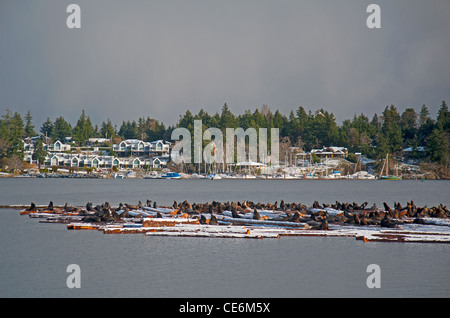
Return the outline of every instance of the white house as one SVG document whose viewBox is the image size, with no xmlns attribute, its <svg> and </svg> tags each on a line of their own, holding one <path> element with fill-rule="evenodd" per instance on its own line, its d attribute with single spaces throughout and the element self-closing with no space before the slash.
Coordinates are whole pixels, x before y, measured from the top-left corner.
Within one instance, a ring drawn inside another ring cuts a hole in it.
<svg viewBox="0 0 450 318">
<path fill-rule="evenodd" d="M 93 152 L 71 153 L 71 146 L 63 143 L 59 140 L 53 143 L 43 144 L 43 147 L 47 152 L 44 163 L 45 166 L 74 167 L 113 168 L 111 167 L 124 168 L 130 168 L 132 169 L 146 167 L 150 167 L 160 168 L 167 165 L 169 159 L 170 143 L 159 140 L 150 143 L 135 139 L 129 139 L 113 145 L 113 149 L 118 155 L 118 157 Z M 24 154 L 24 160 L 29 163 L 38 163 L 32 158 L 35 148 L 35 143 L 39 137 L 34 137 L 23 140 Z M 95 141 L 102 142 L 103 138 Z"/>
<path fill-rule="evenodd" d="M 45 150 L 48 152 L 64 152 L 69 151 L 71 150 L 71 146 L 69 144 L 65 144 L 58 140 L 52 144 L 48 144 L 44 146 L 44 150 Z"/>
<path fill-rule="evenodd" d="M 123 141 L 118 144 L 113 144 L 113 149 L 117 154 L 120 157 L 134 156 L 139 157 L 157 155 L 164 155 L 169 153 L 170 149 L 170 143 L 159 140 L 151 142 L 145 142 L 141 140 L 135 139 L 128 139 Z"/>
</svg>

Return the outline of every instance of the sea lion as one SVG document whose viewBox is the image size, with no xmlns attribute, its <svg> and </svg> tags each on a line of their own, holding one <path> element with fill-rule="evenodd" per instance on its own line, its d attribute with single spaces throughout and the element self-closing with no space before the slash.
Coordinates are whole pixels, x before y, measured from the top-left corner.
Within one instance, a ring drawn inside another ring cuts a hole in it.
<svg viewBox="0 0 450 318">
<path fill-rule="evenodd" d="M 424 220 L 421 218 L 415 218 L 413 221 L 413 223 L 418 224 L 424 224 L 422 225 L 426 224 Z"/>
<path fill-rule="evenodd" d="M 113 221 L 118 222 L 116 221 L 120 221 L 120 215 L 115 211 L 114 211 L 110 214 L 112 214 Z"/>
<path fill-rule="evenodd" d="M 234 207 L 231 207 L 232 217 L 235 218 L 241 218 L 241 216 L 239 215 Z"/>
<path fill-rule="evenodd" d="M 327 219 L 325 218 L 323 219 L 322 220 L 322 221 L 320 225 L 319 230 L 329 230 L 328 223 Z"/>
<path fill-rule="evenodd" d="M 314 208 L 320 209 L 321 207 L 318 201 L 314 201 L 313 205 L 311 206 Z"/>
<path fill-rule="evenodd" d="M 89 216 L 84 216 L 81 220 L 84 222 L 99 222 L 100 220 L 101 219 L 97 216 L 93 215 L 87 215 Z"/>
<path fill-rule="evenodd" d="M 356 225 L 360 225 L 361 222 L 359 217 L 358 214 L 354 214 L 354 221 Z"/>
<path fill-rule="evenodd" d="M 258 212 L 257 209 L 254 209 L 253 218 L 253 219 L 258 220 L 263 220 L 263 216 L 262 218 L 261 216 Z"/>
<path fill-rule="evenodd" d="M 388 212 L 392 210 L 386 202 L 383 202 L 383 204 L 385 211 L 387 211 Z"/>
<path fill-rule="evenodd" d="M 100 219 L 103 221 L 107 221 L 111 219 L 111 213 L 109 209 L 105 208 L 104 207 L 101 211 Z"/>
<path fill-rule="evenodd" d="M 32 212 L 36 211 L 36 208 L 35 203 L 31 202 L 31 203 L 30 207 L 25 210 L 28 211 L 34 211 Z"/>
<path fill-rule="evenodd" d="M 440 207 L 442 206 L 438 207 L 436 212 L 435 217 L 440 218 L 446 218 L 447 216 L 447 214 L 443 208 Z"/>
<path fill-rule="evenodd" d="M 372 225 L 373 223 L 373 222 L 365 213 L 363 214 L 362 215 L 360 219 L 360 225 Z"/>
<path fill-rule="evenodd" d="M 52 211 L 54 210 L 53 205 L 53 201 L 50 201 L 48 205 L 47 210 Z"/>
<path fill-rule="evenodd" d="M 313 221 L 308 221 L 307 224 L 310 225 L 312 230 L 329 230 L 328 223 L 327 219 L 325 217 L 321 222 Z"/>
<path fill-rule="evenodd" d="M 381 219 L 380 225 L 381 227 L 385 227 L 390 228 L 396 227 L 396 226 L 390 219 L 389 213 L 388 215 L 387 212 L 382 220 Z"/>
<path fill-rule="evenodd" d="M 300 222 L 300 214 L 297 210 L 292 216 L 289 221 L 290 222 Z"/>
<path fill-rule="evenodd" d="M 121 218 L 127 218 L 131 215 L 129 215 L 129 210 L 126 206 L 121 214 L 120 213 Z"/>
<path fill-rule="evenodd" d="M 200 220 L 200 224 L 207 224 L 207 220 L 205 216 L 203 215 L 201 215 Z"/>
<path fill-rule="evenodd" d="M 67 202 L 66 202 L 64 206 L 64 211 L 67 212 L 72 212 L 76 210 L 76 208 L 72 208 L 69 206 Z"/>
<path fill-rule="evenodd" d="M 218 225 L 218 221 L 215 215 L 211 215 L 210 221 L 209 224 L 212 225 Z"/>
<path fill-rule="evenodd" d="M 125 206 L 131 210 L 136 210 L 138 207 L 135 205 L 131 205 L 127 203 L 125 203 Z"/>
</svg>

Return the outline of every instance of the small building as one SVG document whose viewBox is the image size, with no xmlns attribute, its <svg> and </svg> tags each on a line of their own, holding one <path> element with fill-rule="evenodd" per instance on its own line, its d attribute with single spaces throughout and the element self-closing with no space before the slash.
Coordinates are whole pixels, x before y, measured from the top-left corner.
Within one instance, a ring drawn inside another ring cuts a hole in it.
<svg viewBox="0 0 450 318">
<path fill-rule="evenodd" d="M 348 149 L 344 147 L 324 147 L 321 149 L 313 149 L 311 150 L 311 154 L 315 154 L 317 157 L 322 158 L 346 158 L 348 155 Z"/>
<path fill-rule="evenodd" d="M 111 140 L 107 138 L 89 138 L 87 142 L 90 145 L 96 145 L 107 144 L 111 142 Z"/>
</svg>

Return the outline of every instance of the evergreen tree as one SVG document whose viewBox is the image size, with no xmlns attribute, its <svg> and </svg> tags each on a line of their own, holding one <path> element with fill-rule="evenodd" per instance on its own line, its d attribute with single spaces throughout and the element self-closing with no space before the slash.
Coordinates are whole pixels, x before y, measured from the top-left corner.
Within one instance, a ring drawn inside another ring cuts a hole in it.
<svg viewBox="0 0 450 318">
<path fill-rule="evenodd" d="M 153 125 L 152 126 L 147 128 L 146 133 L 146 134 L 148 137 L 148 141 L 163 140 L 165 139 L 165 133 L 166 129 L 164 124 L 163 123 L 159 123 L 159 121 L 155 121 Z"/>
<path fill-rule="evenodd" d="M 0 121 L 0 142 L 2 150 L 0 150 L 1 156 L 9 158 L 13 155 L 17 155 L 21 159 L 23 159 L 23 147 L 22 138 L 25 132 L 24 127 L 24 123 L 22 119 L 21 115 L 16 112 L 14 114 L 7 108 L 6 114 L 2 115 L 2 119 Z"/>
<path fill-rule="evenodd" d="M 32 123 L 32 116 L 30 111 L 27 111 L 27 113 L 25 117 L 25 126 L 24 131 L 25 129 L 25 136 L 23 137 L 31 137 L 36 135 L 36 133 L 34 130 L 34 126 Z"/>
<path fill-rule="evenodd" d="M 424 103 L 421 108 L 419 120 L 419 126 L 423 126 L 429 118 L 430 113 L 426 105 Z"/>
<path fill-rule="evenodd" d="M 450 115 L 445 101 L 443 101 L 439 110 L 435 127 L 429 137 L 426 149 L 430 160 L 446 166 L 450 163 Z"/>
<path fill-rule="evenodd" d="M 310 121 L 308 115 L 305 110 L 302 106 L 299 106 L 299 107 L 296 112 L 298 127 L 298 134 L 302 139 L 305 142 L 306 150 L 310 150 L 311 148 L 310 144 L 311 144 L 310 136 L 309 131 L 310 133 L 309 125 Z"/>
<path fill-rule="evenodd" d="M 417 136 L 418 134 L 418 143 L 421 145 L 425 145 L 426 142 L 433 130 L 435 125 L 434 120 L 429 117 L 429 113 L 430 114 L 426 105 L 422 105 L 419 118 L 419 126 Z"/>
<path fill-rule="evenodd" d="M 106 123 L 104 122 L 103 121 L 100 129 L 100 133 L 101 137 L 106 138 L 112 138 L 116 135 L 115 134 L 114 128 L 110 119 L 108 118 Z"/>
<path fill-rule="evenodd" d="M 404 147 L 408 146 L 415 137 L 417 135 L 418 131 L 417 124 L 418 118 L 417 114 L 413 108 L 408 108 L 402 113 L 401 117 L 400 126 L 402 131 L 403 145 Z"/>
<path fill-rule="evenodd" d="M 138 126 L 135 120 L 131 121 L 133 122 L 127 121 L 126 123 L 124 120 L 119 130 L 119 135 L 125 139 L 135 139 L 140 138 L 138 130 Z"/>
<path fill-rule="evenodd" d="M 428 139 L 427 148 L 427 153 L 431 161 L 446 165 L 449 163 L 450 150 L 449 149 L 450 145 L 448 136 L 445 132 L 443 128 L 439 126 L 434 129 Z"/>
<path fill-rule="evenodd" d="M 272 123 L 273 124 L 266 128 L 278 128 L 281 136 L 287 136 L 288 134 L 288 119 L 277 110 L 276 110 L 274 115 L 273 116 Z"/>
<path fill-rule="evenodd" d="M 399 124 L 400 122 L 400 116 L 395 106 L 391 105 L 390 107 L 386 107 L 383 113 L 383 120 L 382 131 L 384 140 L 387 144 L 387 148 L 381 153 L 382 157 L 386 155 L 385 150 L 392 154 L 401 151 L 402 143 L 403 141 L 402 136 L 402 132 Z"/>
<path fill-rule="evenodd" d="M 38 164 L 39 170 L 40 168 L 42 163 L 44 163 L 47 153 L 44 149 L 42 140 L 39 137 L 35 144 L 34 148 L 35 148 L 32 156 L 33 160 L 36 160 Z"/>
<path fill-rule="evenodd" d="M 298 119 L 295 115 L 292 109 L 289 114 L 288 125 L 288 133 L 289 137 L 294 143 L 299 140 L 301 140 L 301 136 L 300 125 Z"/>
<path fill-rule="evenodd" d="M 267 122 L 265 118 L 262 114 L 258 109 L 255 109 L 255 110 L 252 117 L 253 117 L 251 121 L 252 126 L 249 127 L 254 127 L 258 132 L 259 128 L 263 128 L 266 127 Z"/>
<path fill-rule="evenodd" d="M 46 121 L 43 123 L 40 129 L 40 131 L 43 135 L 47 137 L 51 137 L 51 136 L 53 132 L 54 125 L 52 121 L 47 117 Z"/>
<path fill-rule="evenodd" d="M 84 110 L 82 110 L 82 113 L 76 125 L 73 130 L 74 140 L 81 146 L 85 144 L 87 140 L 95 135 L 94 133 L 94 129 L 91 122 L 90 118 L 86 115 Z"/>
<path fill-rule="evenodd" d="M 450 114 L 448 108 L 448 107 L 445 101 L 443 101 L 439 110 L 438 113 L 436 124 L 436 126 L 443 129 L 443 130 L 448 132 L 450 129 Z"/>
<path fill-rule="evenodd" d="M 70 124 L 61 116 L 55 119 L 52 131 L 51 136 L 54 141 L 59 140 L 64 143 L 65 137 L 71 137 L 72 135 L 72 128 Z"/>
<path fill-rule="evenodd" d="M 16 111 L 13 115 L 9 109 L 6 109 L 6 114 L 1 116 L 0 125 L 0 157 L 7 158 L 11 157 L 13 155 L 17 155 L 21 159 L 23 159 L 23 147 L 22 138 L 24 134 L 24 124 L 22 119 L 20 115 Z"/>
<path fill-rule="evenodd" d="M 221 127 L 224 131 L 227 128 L 237 128 L 237 121 L 235 116 L 229 109 L 228 104 L 227 106 L 226 102 L 222 108 L 222 110 L 220 122 Z"/>
<path fill-rule="evenodd" d="M 185 128 L 186 128 L 193 134 L 194 117 L 190 110 L 187 110 L 185 114 L 182 116 L 181 114 L 179 120 L 178 127 Z"/>
</svg>

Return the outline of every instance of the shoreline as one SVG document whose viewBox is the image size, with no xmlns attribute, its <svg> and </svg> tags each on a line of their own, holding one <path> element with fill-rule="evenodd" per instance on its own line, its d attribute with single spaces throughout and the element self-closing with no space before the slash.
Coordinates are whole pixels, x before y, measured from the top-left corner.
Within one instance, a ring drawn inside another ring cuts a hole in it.
<svg viewBox="0 0 450 318">
<path fill-rule="evenodd" d="M 324 180 L 328 181 L 333 180 L 370 181 L 380 180 L 387 181 L 392 181 L 415 180 L 419 181 L 432 180 L 450 180 L 450 177 L 436 178 L 427 177 L 409 176 L 404 175 L 398 178 L 384 179 L 377 176 L 370 178 L 345 176 L 339 177 L 328 177 L 324 176 L 320 177 L 299 177 L 289 176 L 285 177 L 281 176 L 257 176 L 253 175 L 249 176 L 230 176 L 217 178 L 210 175 L 183 175 L 178 178 L 173 178 L 151 177 L 145 175 L 133 176 L 127 176 L 115 177 L 109 174 L 71 174 L 49 173 L 43 173 L 38 175 L 16 175 L 12 174 L 4 175 L 6 174 L 0 175 L 0 179 L 24 178 L 25 179 L 29 178 L 36 179 L 58 178 L 65 179 L 164 179 L 203 180 L 212 180 L 216 181 L 225 180 Z"/>
</svg>

